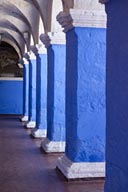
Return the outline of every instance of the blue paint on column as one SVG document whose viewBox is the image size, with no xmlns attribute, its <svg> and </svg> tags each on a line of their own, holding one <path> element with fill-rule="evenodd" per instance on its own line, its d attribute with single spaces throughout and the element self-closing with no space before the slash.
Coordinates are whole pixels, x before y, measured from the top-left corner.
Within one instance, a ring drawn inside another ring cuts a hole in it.
<svg viewBox="0 0 128 192">
<path fill-rule="evenodd" d="M 107 73 L 106 78 L 107 82 L 107 90 L 106 88 L 107 96 L 106 108 L 107 110 L 107 115 L 106 148 L 107 146 L 106 153 L 106 164 L 107 166 L 106 173 L 105 192 L 112 192 L 114 191 L 119 192 L 123 192 L 128 191 L 128 179 L 127 181 L 128 175 L 128 27 L 127 23 L 128 11 L 128 1 L 126 0 L 123 1 L 118 0 L 114 1 L 111 1 L 107 4 L 106 9 L 108 17 L 107 41 Z"/>
<path fill-rule="evenodd" d="M 24 116 L 28 116 L 29 115 L 28 111 L 29 107 L 28 103 L 29 104 L 28 100 L 29 88 L 29 64 L 24 64 L 23 77 L 23 114 Z"/>
<path fill-rule="evenodd" d="M 105 65 L 106 31 L 105 29 L 91 28 L 75 28 L 67 32 L 67 43 L 66 76 L 66 156 L 74 162 L 104 162 L 105 158 Z"/>
<path fill-rule="evenodd" d="M 47 136 L 49 140 L 54 141 L 64 141 L 65 139 L 65 70 L 66 46 L 64 45 L 51 45 L 48 49 L 48 86 L 47 105 L 47 119 L 48 125 Z"/>
<path fill-rule="evenodd" d="M 37 56 L 37 101 L 36 105 L 37 109 L 36 120 L 36 128 L 39 129 L 47 129 L 47 54 L 41 54 Z"/>
<path fill-rule="evenodd" d="M 29 63 L 29 121 L 36 121 L 36 59 L 34 60 L 30 60 Z"/>
<path fill-rule="evenodd" d="M 15 115 L 22 114 L 23 112 L 23 97 L 22 99 L 23 91 L 23 81 L 21 80 L 0 80 L 0 114 L 10 114 Z"/>
</svg>

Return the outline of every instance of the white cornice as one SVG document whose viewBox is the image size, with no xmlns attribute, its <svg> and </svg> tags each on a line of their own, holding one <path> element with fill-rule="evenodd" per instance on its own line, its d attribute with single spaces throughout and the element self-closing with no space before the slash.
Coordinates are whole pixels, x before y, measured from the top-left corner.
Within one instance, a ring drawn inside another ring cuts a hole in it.
<svg viewBox="0 0 128 192">
<path fill-rule="evenodd" d="M 30 57 L 29 53 L 24 53 L 23 57 L 28 60 L 30 59 Z"/>
<path fill-rule="evenodd" d="M 106 15 L 104 10 L 86 10 L 74 9 L 70 9 L 70 12 L 68 13 L 64 12 L 60 12 L 57 16 L 57 20 L 61 25 L 64 29 L 64 32 L 66 32 L 72 28 L 75 27 L 85 27 L 102 28 L 106 28 Z"/>
<path fill-rule="evenodd" d="M 29 64 L 29 61 L 24 57 L 23 56 L 23 61 L 25 65 Z"/>
<path fill-rule="evenodd" d="M 49 45 L 56 44 L 62 44 L 60 45 L 64 44 L 65 45 L 66 44 L 66 40 L 65 35 L 63 32 L 51 32 L 47 34 L 42 34 L 40 37 L 40 39 L 44 44 L 47 49 Z"/>
<path fill-rule="evenodd" d="M 47 54 L 47 50 L 44 45 L 43 43 L 41 44 L 37 44 L 36 47 L 38 51 L 38 54 Z"/>
<path fill-rule="evenodd" d="M 66 40 L 65 35 L 63 32 L 52 32 L 47 34 L 49 35 L 49 36 L 51 40 L 51 44 L 66 44 Z"/>
<path fill-rule="evenodd" d="M 38 51 L 36 47 L 35 46 L 31 46 L 30 49 L 29 53 L 28 51 L 29 57 L 29 59 L 32 60 L 36 60 L 36 56 L 38 53 Z"/>
<path fill-rule="evenodd" d="M 35 57 L 38 53 L 38 48 L 34 45 L 32 46 L 30 46 L 30 52 L 34 53 L 35 55 Z"/>
<path fill-rule="evenodd" d="M 40 37 L 41 42 L 44 44 L 47 49 L 48 47 L 49 46 L 51 41 L 49 36 L 46 34 L 41 34 Z"/>
</svg>

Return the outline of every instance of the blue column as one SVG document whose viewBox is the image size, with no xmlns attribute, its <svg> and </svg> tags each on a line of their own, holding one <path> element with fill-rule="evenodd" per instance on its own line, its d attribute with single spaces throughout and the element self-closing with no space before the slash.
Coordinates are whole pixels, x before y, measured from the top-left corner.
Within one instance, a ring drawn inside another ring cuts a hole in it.
<svg viewBox="0 0 128 192">
<path fill-rule="evenodd" d="M 106 89 L 107 99 L 106 103 L 107 115 L 106 113 L 107 118 L 106 137 L 106 173 L 105 192 L 112 192 L 114 191 L 119 192 L 128 191 L 128 179 L 127 181 L 128 173 L 128 165 L 127 161 L 128 157 L 128 116 L 127 118 L 128 112 L 128 35 L 127 37 L 128 31 L 127 19 L 128 15 L 128 1 L 126 0 L 123 1 L 117 0 L 115 1 L 110 1 L 106 6 L 107 18 L 108 22 L 107 37 L 107 60 Z"/>
<path fill-rule="evenodd" d="M 66 50 L 66 151 L 64 156 L 58 160 L 57 166 L 67 178 L 97 177 L 104 177 L 105 146 L 105 59 L 106 37 L 106 29 L 102 28 L 79 27 L 75 27 L 66 33 L 66 41 L 67 45 Z"/>
<path fill-rule="evenodd" d="M 30 55 L 29 64 L 29 117 L 27 125 L 26 123 L 26 128 L 34 128 L 36 125 L 36 66 L 37 62 L 36 57 L 31 51 Z"/>
<path fill-rule="evenodd" d="M 47 137 L 42 143 L 42 148 L 47 152 L 60 152 L 65 151 L 65 67 L 66 49 L 65 45 L 61 44 L 51 44 L 48 48 L 47 50 L 48 54 L 48 82 L 47 101 Z"/>
<path fill-rule="evenodd" d="M 45 53 L 39 53 L 37 56 L 37 76 L 36 80 L 37 88 L 36 99 L 37 97 L 36 104 L 36 129 L 32 130 L 32 134 L 35 138 L 39 138 L 46 137 L 47 127 L 47 57 L 46 50 L 45 48 Z"/>
<path fill-rule="evenodd" d="M 23 118 L 22 116 L 21 121 L 25 122 L 28 121 L 29 112 L 28 109 L 29 109 L 28 102 L 29 86 L 29 63 L 27 59 L 25 58 L 23 58 L 24 63 L 23 66 Z"/>
</svg>

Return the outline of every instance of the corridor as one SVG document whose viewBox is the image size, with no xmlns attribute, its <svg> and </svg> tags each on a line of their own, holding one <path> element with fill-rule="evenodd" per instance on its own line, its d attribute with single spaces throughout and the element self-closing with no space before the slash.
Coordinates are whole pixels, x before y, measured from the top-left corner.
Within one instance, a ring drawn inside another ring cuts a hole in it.
<svg viewBox="0 0 128 192">
<path fill-rule="evenodd" d="M 46 154 L 42 152 L 39 148 L 41 140 L 31 138 L 29 130 L 23 128 L 22 124 L 19 120 L 19 116 L 0 116 L 0 175 L 0 192 L 41 192 L 39 191 L 48 192 L 103 192 L 103 180 L 91 181 L 66 181 L 61 175 L 56 172 L 55 167 L 57 158 L 61 155 L 55 154 Z"/>
</svg>

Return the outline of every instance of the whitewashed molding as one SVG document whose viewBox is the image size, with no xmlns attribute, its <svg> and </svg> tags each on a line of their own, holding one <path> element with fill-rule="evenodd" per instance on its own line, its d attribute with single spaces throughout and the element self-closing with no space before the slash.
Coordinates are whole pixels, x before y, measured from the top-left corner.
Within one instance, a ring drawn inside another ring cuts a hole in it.
<svg viewBox="0 0 128 192">
<path fill-rule="evenodd" d="M 41 34 L 40 37 L 41 42 L 45 45 L 46 48 L 48 48 L 50 44 L 51 40 L 49 36 L 47 35 L 49 34 Z"/>
<path fill-rule="evenodd" d="M 27 59 L 29 62 L 30 57 L 29 53 L 24 53 L 23 56 L 23 58 Z"/>
<path fill-rule="evenodd" d="M 28 58 L 27 60 L 24 56 L 23 58 L 23 63 L 26 65 L 30 64 L 29 63 Z"/>
<path fill-rule="evenodd" d="M 64 32 L 66 32 L 74 27 L 85 27 L 102 28 L 106 28 L 106 15 L 104 10 L 84 10 L 74 9 L 70 9 L 69 13 L 67 12 L 60 12 L 57 16 L 57 20 L 64 29 Z"/>
<path fill-rule="evenodd" d="M 63 174 L 67 179 L 71 179 L 94 178 L 104 178 L 105 176 L 105 163 L 103 162 L 99 162 L 95 163 L 91 162 L 73 162 L 64 155 L 65 156 L 63 156 L 59 158 L 58 159 L 57 163 L 57 167 Z"/>
<path fill-rule="evenodd" d="M 47 50 L 44 44 L 42 42 L 41 44 L 37 44 L 36 47 L 38 51 L 38 54 L 47 54 Z"/>
<path fill-rule="evenodd" d="M 65 46 L 66 42 L 66 38 L 64 33 L 62 32 L 50 32 L 47 34 L 41 34 L 40 39 L 44 44 L 47 49 L 50 45 L 55 44 L 62 44 L 60 45 L 64 44 Z"/>
</svg>

